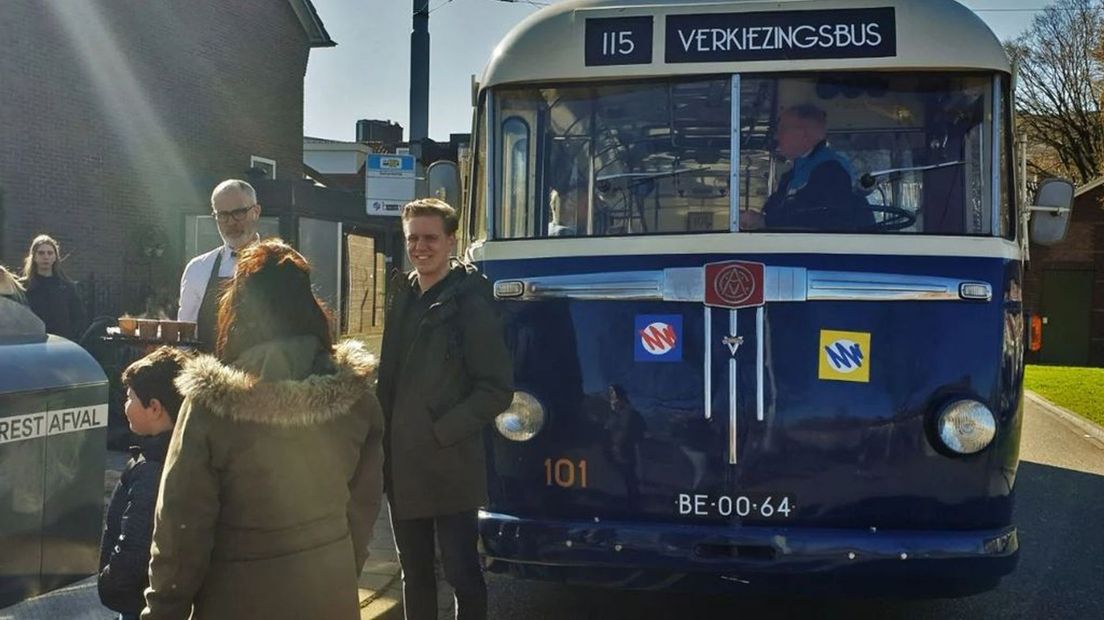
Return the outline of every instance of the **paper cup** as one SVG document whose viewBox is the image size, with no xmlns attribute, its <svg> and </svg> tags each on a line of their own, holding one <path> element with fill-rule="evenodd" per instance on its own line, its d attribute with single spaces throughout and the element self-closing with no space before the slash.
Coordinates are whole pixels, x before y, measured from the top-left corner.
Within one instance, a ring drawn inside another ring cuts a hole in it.
<svg viewBox="0 0 1104 620">
<path fill-rule="evenodd" d="M 139 337 L 145 340 L 156 340 L 158 337 L 158 333 L 159 321 L 148 319 L 137 319 L 137 332 Z"/>
<path fill-rule="evenodd" d="M 132 337 L 136 336 L 137 328 L 137 319 L 128 317 L 119 318 L 117 322 L 121 335 Z"/>
<path fill-rule="evenodd" d="M 159 321 L 160 329 L 160 336 L 161 340 L 167 343 L 177 343 L 180 339 L 180 323 L 176 321 L 166 320 Z"/>
<path fill-rule="evenodd" d="M 196 338 L 196 331 L 197 327 L 195 322 L 180 321 L 178 322 L 179 330 L 179 338 L 181 342 L 194 342 Z"/>
</svg>

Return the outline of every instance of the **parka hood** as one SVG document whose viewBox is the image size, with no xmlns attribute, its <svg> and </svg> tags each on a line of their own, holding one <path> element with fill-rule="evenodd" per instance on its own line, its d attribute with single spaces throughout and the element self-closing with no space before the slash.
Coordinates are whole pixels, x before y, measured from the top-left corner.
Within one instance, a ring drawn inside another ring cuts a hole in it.
<svg viewBox="0 0 1104 620">
<path fill-rule="evenodd" d="M 289 427 L 321 424 L 348 413 L 356 402 L 370 390 L 377 363 L 376 358 L 359 341 L 347 340 L 334 347 L 334 372 L 330 374 L 311 374 L 299 379 L 268 380 L 241 369 L 225 365 L 213 356 L 205 355 L 189 361 L 174 382 L 184 398 L 210 411 L 217 416 L 233 420 Z"/>
<path fill-rule="evenodd" d="M 14 277 L 9 275 L 6 271 L 0 270 L 0 295 L 5 296 L 20 296 L 24 293 L 22 287 Z"/>
</svg>

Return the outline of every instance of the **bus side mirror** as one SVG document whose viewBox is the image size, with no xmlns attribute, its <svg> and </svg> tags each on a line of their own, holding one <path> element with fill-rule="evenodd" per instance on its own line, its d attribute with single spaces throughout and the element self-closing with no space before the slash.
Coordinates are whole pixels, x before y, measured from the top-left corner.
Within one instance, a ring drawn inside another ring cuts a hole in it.
<svg viewBox="0 0 1104 620">
<path fill-rule="evenodd" d="M 429 197 L 440 199 L 452 206 L 459 211 L 461 210 L 460 181 L 459 169 L 456 163 L 445 160 L 440 160 L 430 165 L 427 171 Z"/>
<path fill-rule="evenodd" d="M 1044 245 L 1054 245 L 1063 240 L 1067 232 L 1071 214 L 1074 195 L 1074 187 L 1069 181 L 1058 179 L 1049 179 L 1042 182 L 1037 191 L 1034 205 L 1028 207 L 1030 214 L 1030 241 Z"/>
</svg>

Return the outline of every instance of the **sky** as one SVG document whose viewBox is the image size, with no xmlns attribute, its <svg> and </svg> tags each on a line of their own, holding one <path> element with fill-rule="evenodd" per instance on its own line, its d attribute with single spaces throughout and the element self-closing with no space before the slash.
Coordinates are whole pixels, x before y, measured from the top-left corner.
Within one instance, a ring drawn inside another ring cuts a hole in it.
<svg viewBox="0 0 1104 620">
<path fill-rule="evenodd" d="M 307 136 L 354 141 L 356 119 L 367 118 L 396 121 L 408 129 L 409 83 L 409 44 L 414 0 L 312 0 L 336 47 L 311 50 L 305 82 L 304 132 Z M 471 120 L 470 95 L 471 76 L 481 72 L 496 44 L 507 32 L 550 0 L 430 0 L 430 138 L 446 141 L 449 133 L 469 133 Z M 1051 3 L 1046 0 L 959 0 L 979 13 L 1001 40 L 1013 39 L 1029 26 L 1035 12 Z"/>
</svg>

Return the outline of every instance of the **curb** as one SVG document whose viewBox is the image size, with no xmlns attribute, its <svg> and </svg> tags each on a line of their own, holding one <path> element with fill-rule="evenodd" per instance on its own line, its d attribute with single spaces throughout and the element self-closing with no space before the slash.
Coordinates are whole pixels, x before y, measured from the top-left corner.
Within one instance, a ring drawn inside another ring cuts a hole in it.
<svg viewBox="0 0 1104 620">
<path fill-rule="evenodd" d="M 1034 392 L 1029 390 L 1024 390 L 1024 396 L 1045 411 L 1074 427 L 1086 436 L 1104 444 L 1104 428 L 1082 417 L 1071 411 L 1053 403 Z"/>
</svg>

